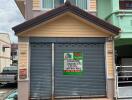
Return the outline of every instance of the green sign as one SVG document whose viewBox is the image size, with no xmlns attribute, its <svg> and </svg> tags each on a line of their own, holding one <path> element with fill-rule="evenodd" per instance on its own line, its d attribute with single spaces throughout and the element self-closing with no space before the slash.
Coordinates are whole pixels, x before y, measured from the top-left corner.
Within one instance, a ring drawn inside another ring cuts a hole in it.
<svg viewBox="0 0 132 100">
<path fill-rule="evenodd" d="M 80 75 L 83 71 L 83 54 L 80 52 L 71 52 L 69 53 L 64 53 L 64 75 Z"/>
</svg>

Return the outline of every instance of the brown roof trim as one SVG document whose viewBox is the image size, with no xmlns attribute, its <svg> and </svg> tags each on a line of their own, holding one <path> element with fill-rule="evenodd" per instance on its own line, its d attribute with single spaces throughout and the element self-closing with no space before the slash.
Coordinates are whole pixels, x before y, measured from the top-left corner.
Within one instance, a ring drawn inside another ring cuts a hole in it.
<svg viewBox="0 0 132 100">
<path fill-rule="evenodd" d="M 88 21 L 101 27 L 115 34 L 118 34 L 120 30 L 121 29 L 105 21 L 100 19 L 93 15 L 88 13 L 81 9 L 73 5 L 72 6 L 68 0 L 65 4 L 59 7 L 49 11 L 43 14 L 32 19 L 27 21 L 12 28 L 15 31 L 16 35 L 19 33 L 24 31 L 37 25 L 41 24 L 41 23 L 56 17 L 57 16 L 58 16 L 67 12 L 70 12 Z"/>
</svg>

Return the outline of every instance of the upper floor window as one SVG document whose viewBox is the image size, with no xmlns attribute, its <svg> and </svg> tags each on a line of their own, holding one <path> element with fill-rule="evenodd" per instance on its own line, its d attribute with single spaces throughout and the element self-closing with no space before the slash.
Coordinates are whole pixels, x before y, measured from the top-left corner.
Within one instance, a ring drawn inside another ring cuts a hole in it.
<svg viewBox="0 0 132 100">
<path fill-rule="evenodd" d="M 65 3 L 67 1 L 65 0 L 42 0 L 42 8 L 45 9 L 50 9 L 55 8 Z M 77 6 L 81 8 L 82 9 L 87 10 L 88 8 L 88 1 L 90 0 L 69 0 L 71 3 L 72 4 Z"/>
<path fill-rule="evenodd" d="M 50 9 L 55 8 L 59 6 L 64 3 L 64 0 L 42 0 L 42 8 L 46 9 Z"/>
<path fill-rule="evenodd" d="M 87 10 L 88 8 L 88 0 L 69 0 L 71 3 L 72 4 L 77 6 L 81 8 L 82 9 Z"/>
<path fill-rule="evenodd" d="M 132 0 L 121 0 L 119 1 L 120 9 L 128 10 L 132 10 Z"/>
</svg>

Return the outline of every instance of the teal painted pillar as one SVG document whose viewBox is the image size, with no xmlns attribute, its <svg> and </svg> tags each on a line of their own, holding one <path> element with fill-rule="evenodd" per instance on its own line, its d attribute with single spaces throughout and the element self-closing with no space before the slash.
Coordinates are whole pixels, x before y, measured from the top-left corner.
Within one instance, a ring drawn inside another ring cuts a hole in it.
<svg viewBox="0 0 132 100">
<path fill-rule="evenodd" d="M 97 16 L 102 19 L 105 20 L 106 18 L 114 13 L 119 11 L 119 0 L 97 0 Z"/>
<path fill-rule="evenodd" d="M 112 8 L 112 13 L 115 12 L 119 11 L 119 0 L 111 0 L 111 6 L 112 4 L 111 10 Z M 109 0 L 105 0 L 107 1 Z"/>
<path fill-rule="evenodd" d="M 112 0 L 97 0 L 97 16 L 102 19 L 105 20 L 105 19 L 108 15 L 112 13 Z"/>
</svg>

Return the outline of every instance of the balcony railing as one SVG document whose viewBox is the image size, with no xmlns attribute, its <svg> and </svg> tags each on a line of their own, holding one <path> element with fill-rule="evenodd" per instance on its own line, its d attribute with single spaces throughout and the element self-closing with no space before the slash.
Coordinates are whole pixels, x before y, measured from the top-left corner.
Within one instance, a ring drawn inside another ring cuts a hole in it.
<svg viewBox="0 0 132 100">
<path fill-rule="evenodd" d="M 132 86 L 132 66 L 117 66 L 117 82 L 119 87 L 126 86 Z"/>
<path fill-rule="evenodd" d="M 116 80 L 116 88 L 115 92 L 116 94 L 115 93 L 116 100 L 122 99 L 123 100 L 128 100 L 128 98 L 131 100 L 132 100 L 132 66 L 117 66 L 116 69 L 116 74 L 115 72 Z"/>
</svg>

